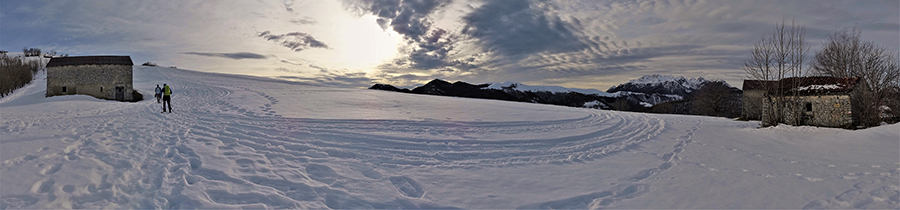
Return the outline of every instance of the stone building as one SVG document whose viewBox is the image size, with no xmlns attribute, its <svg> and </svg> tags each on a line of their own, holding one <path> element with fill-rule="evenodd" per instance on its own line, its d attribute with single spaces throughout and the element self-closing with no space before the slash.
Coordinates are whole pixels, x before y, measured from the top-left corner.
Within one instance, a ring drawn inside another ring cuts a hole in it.
<svg viewBox="0 0 900 210">
<path fill-rule="evenodd" d="M 751 86 L 768 84 L 768 87 L 758 88 L 754 91 L 765 88 L 765 91 L 751 93 L 751 96 L 745 96 L 744 101 L 746 116 L 751 116 L 758 112 L 765 127 L 768 122 L 776 122 L 794 125 L 807 125 L 827 127 L 838 127 L 849 128 L 854 124 L 856 116 L 854 114 L 860 106 L 854 103 L 852 99 L 859 93 L 856 87 L 858 78 L 818 77 L 798 77 L 796 78 L 786 78 L 779 81 L 763 81 L 751 82 Z M 780 113 L 771 111 L 777 101 L 784 105 Z M 760 103 L 759 109 L 745 107 L 754 106 L 753 103 Z M 780 119 L 773 121 L 774 114 L 781 114 Z"/>
<path fill-rule="evenodd" d="M 75 57 L 64 57 L 52 58 L 47 65 L 47 87 L 46 96 L 68 95 L 77 94 L 88 95 L 103 99 L 123 101 L 135 101 L 133 86 L 133 64 L 130 56 L 77 56 Z"/>
</svg>

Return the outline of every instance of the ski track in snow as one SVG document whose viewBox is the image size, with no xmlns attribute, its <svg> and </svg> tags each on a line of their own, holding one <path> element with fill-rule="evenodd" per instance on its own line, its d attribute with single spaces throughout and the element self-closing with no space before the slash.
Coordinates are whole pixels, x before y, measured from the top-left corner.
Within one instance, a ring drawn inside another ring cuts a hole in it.
<svg viewBox="0 0 900 210">
<path fill-rule="evenodd" d="M 695 132 L 700 129 L 701 121 L 687 131 L 685 135 L 678 137 L 678 142 L 672 151 L 664 154 L 659 157 L 664 162 L 657 167 L 645 169 L 640 171 L 632 176 L 618 179 L 628 184 L 620 184 L 603 191 L 586 194 L 566 199 L 522 206 L 517 209 L 592 209 L 615 208 L 614 204 L 621 201 L 635 198 L 643 195 L 650 191 L 651 185 L 642 181 L 673 167 L 676 165 L 677 154 L 683 151 L 684 146 L 692 142 L 692 138 Z"/>
<path fill-rule="evenodd" d="M 29 163 L 40 168 L 41 180 L 33 184 L 32 193 L 46 196 L 18 195 L 3 195 L 3 207 L 27 207 L 43 198 L 64 208 L 187 208 L 209 202 L 226 206 L 252 207 L 263 204 L 271 208 L 349 208 L 360 207 L 389 208 L 400 207 L 411 208 L 428 207 L 428 203 L 397 200 L 390 203 L 374 203 L 348 196 L 342 190 L 329 187 L 339 180 L 349 179 L 328 166 L 316 163 L 318 159 L 334 158 L 363 163 L 355 168 L 368 179 L 388 179 L 399 193 L 411 199 L 422 197 L 427 192 L 414 180 L 405 176 L 385 177 L 369 165 L 391 168 L 414 167 L 454 168 L 477 167 L 499 167 L 521 165 L 589 161 L 617 152 L 653 137 L 665 127 L 663 121 L 651 117 L 635 118 L 618 113 L 583 109 L 576 110 L 584 113 L 582 117 L 551 121 L 493 122 L 382 120 L 347 120 L 284 118 L 271 109 L 279 100 L 260 91 L 234 84 L 240 81 L 205 81 L 202 74 L 187 74 L 161 80 L 172 81 L 174 113 L 162 113 L 158 103 L 140 103 L 130 106 L 115 106 L 121 109 L 89 111 L 101 114 L 85 117 L 80 113 L 52 113 L 38 118 L 20 119 L 7 119 L 6 133 L 14 133 L 37 127 L 63 131 L 69 134 L 50 136 L 70 144 L 59 153 L 40 155 L 28 155 L 3 162 L 0 167 L 7 169 Z M 54 181 L 55 173 L 68 167 L 68 162 L 79 161 L 99 161 L 101 166 L 89 170 L 101 178 L 86 186 L 60 185 Z M 593 132 L 564 135 L 551 139 L 515 139 L 496 141 L 459 138 L 484 134 L 510 134 L 555 132 L 596 127 Z M 254 108 L 243 107 L 230 102 L 234 92 L 248 92 L 265 98 L 266 103 Z M 184 196 L 183 189 L 199 182 L 209 183 L 204 197 Z M 267 188 L 276 194 L 239 193 L 238 188 Z M 223 171 L 217 165 L 236 165 L 237 171 Z M 409 133 L 431 135 L 428 139 L 408 137 Z M 616 194 L 633 194 L 633 188 L 626 188 Z M 645 190 L 646 185 L 635 185 Z"/>
<path fill-rule="evenodd" d="M 136 68 L 173 85 L 173 113 L 160 113 L 161 106 L 150 99 L 140 102 L 18 117 L 14 114 L 5 114 L 0 132 L 4 135 L 21 135 L 41 130 L 56 131 L 43 138 L 23 139 L 19 141 L 51 139 L 63 142 L 64 148 L 43 147 L 0 163 L 0 170 L 8 175 L 11 171 L 36 169 L 28 193 L 4 194 L 0 198 L 0 209 L 17 208 L 242 208 L 339 208 L 455 208 L 433 203 L 424 184 L 409 176 L 389 172 L 408 168 L 460 169 L 496 168 L 548 164 L 575 164 L 596 160 L 637 147 L 668 129 L 676 128 L 654 115 L 585 109 L 571 109 L 575 117 L 547 120 L 485 122 L 474 120 L 394 119 L 331 119 L 286 117 L 276 111 L 286 96 L 274 96 L 246 78 L 222 76 L 211 77 L 205 73 Z M 643 169 L 632 175 L 618 178 L 619 184 L 573 197 L 519 206 L 520 209 L 616 208 L 619 204 L 652 192 L 651 183 L 657 176 L 676 166 L 685 165 L 705 170 L 751 174 L 760 177 L 794 177 L 811 182 L 836 179 L 850 180 L 869 175 L 838 196 L 813 201 L 802 208 L 864 208 L 893 207 L 900 203 L 900 190 L 893 181 L 900 169 L 882 168 L 883 173 L 845 174 L 838 177 L 815 177 L 789 173 L 773 174 L 742 169 L 737 166 L 716 166 L 681 158 L 681 153 L 691 146 L 723 149 L 752 158 L 817 167 L 835 167 L 826 163 L 800 161 L 698 142 L 693 139 L 705 121 L 697 120 L 693 126 L 675 132 L 673 147 L 660 154 L 650 154 L 662 161 L 658 166 Z M 393 199 L 376 199 L 360 196 L 358 190 L 376 187 L 382 183 L 393 192 L 377 192 Z"/>
</svg>

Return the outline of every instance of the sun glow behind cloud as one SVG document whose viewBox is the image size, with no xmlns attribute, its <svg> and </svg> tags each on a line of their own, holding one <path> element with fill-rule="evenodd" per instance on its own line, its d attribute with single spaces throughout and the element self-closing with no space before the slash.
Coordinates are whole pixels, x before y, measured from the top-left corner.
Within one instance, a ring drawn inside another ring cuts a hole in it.
<svg viewBox="0 0 900 210">
<path fill-rule="evenodd" d="M 375 23 L 376 17 L 369 15 L 356 18 L 351 17 L 346 20 L 339 21 L 341 24 L 333 27 L 338 41 L 335 45 L 333 51 L 334 61 L 340 63 L 342 67 L 352 70 L 362 70 L 370 73 L 377 66 L 383 63 L 388 62 L 397 55 L 398 48 L 402 42 L 402 37 L 390 30 L 383 30 Z"/>
</svg>

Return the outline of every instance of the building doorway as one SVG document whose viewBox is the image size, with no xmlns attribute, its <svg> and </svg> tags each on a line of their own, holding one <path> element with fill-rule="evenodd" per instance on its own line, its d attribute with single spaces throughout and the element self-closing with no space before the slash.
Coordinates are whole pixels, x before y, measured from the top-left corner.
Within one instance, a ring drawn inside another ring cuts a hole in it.
<svg viewBox="0 0 900 210">
<path fill-rule="evenodd" d="M 124 91 L 124 87 L 118 86 L 114 88 L 116 89 L 115 93 L 115 100 L 122 101 L 126 100 L 125 99 Z"/>
</svg>

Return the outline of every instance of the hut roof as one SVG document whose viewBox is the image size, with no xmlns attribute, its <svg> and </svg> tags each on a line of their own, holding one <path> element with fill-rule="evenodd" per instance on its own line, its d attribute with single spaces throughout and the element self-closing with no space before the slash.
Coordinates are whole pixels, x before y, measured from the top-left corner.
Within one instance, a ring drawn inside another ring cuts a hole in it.
<svg viewBox="0 0 900 210">
<path fill-rule="evenodd" d="M 776 81 L 756 80 L 744 80 L 742 89 L 743 91 L 752 90 L 764 90 L 766 85 L 774 85 Z"/>
<path fill-rule="evenodd" d="M 817 76 L 815 77 L 800 77 L 786 78 L 779 81 L 778 87 L 769 91 L 780 91 L 786 94 L 796 92 L 800 94 L 810 94 L 833 93 L 838 93 L 849 92 L 853 90 L 857 84 L 859 78 L 833 77 L 829 77 Z"/>
<path fill-rule="evenodd" d="M 787 78 L 777 81 L 753 80 L 745 80 L 743 84 L 743 90 L 764 90 L 768 87 L 768 93 L 772 94 L 780 92 L 786 94 L 790 94 L 796 92 L 802 95 L 809 94 L 834 93 L 841 93 L 853 91 L 858 82 L 858 78 L 827 77 L 825 76 L 814 76 L 812 77 L 795 77 Z"/>
<path fill-rule="evenodd" d="M 47 67 L 61 66 L 72 65 L 104 65 L 102 64 L 110 65 L 108 64 L 117 65 L 134 65 L 130 57 L 131 56 L 74 56 L 72 57 L 62 57 L 52 58 L 47 65 Z"/>
</svg>

